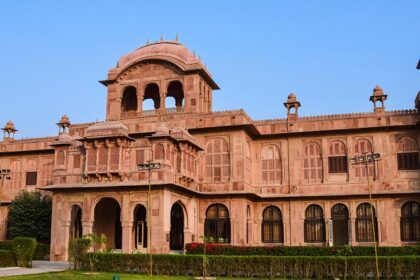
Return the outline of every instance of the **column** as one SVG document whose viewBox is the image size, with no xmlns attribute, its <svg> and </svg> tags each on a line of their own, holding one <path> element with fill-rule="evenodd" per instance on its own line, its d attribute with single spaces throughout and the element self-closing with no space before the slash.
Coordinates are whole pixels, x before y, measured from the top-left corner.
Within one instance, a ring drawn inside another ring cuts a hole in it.
<svg viewBox="0 0 420 280">
<path fill-rule="evenodd" d="M 125 253 L 130 253 L 132 250 L 132 226 L 133 222 L 131 221 L 123 221 L 121 222 L 122 228 L 122 252 Z"/>
</svg>

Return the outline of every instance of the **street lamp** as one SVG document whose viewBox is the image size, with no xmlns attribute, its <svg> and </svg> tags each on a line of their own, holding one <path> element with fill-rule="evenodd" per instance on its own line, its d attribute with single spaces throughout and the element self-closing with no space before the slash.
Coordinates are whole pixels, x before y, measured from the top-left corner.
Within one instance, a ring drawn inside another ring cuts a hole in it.
<svg viewBox="0 0 420 280">
<path fill-rule="evenodd" d="M 149 275 L 152 276 L 152 263 L 151 244 L 151 240 L 152 236 L 151 233 L 152 229 L 151 212 L 151 170 L 154 169 L 160 169 L 161 167 L 160 163 L 154 162 L 153 163 L 151 159 L 146 163 L 142 163 L 137 165 L 137 169 L 140 171 L 148 170 L 148 211 L 147 209 L 148 217 L 148 249 L 147 249 L 149 256 Z"/>
<path fill-rule="evenodd" d="M 363 164 L 365 166 L 365 170 L 368 184 L 371 215 L 372 223 L 372 229 L 374 245 L 375 254 L 376 270 L 376 279 L 380 280 L 379 279 L 379 274 L 378 259 L 377 248 L 376 235 L 374 218 L 374 214 L 372 202 L 372 197 L 371 184 L 369 179 L 368 166 L 369 162 L 374 164 L 374 169 L 375 171 L 375 162 L 379 160 L 380 158 L 380 154 L 378 153 L 367 153 L 349 159 L 350 164 L 355 165 Z M 374 177 L 376 172 L 374 171 Z"/>
<path fill-rule="evenodd" d="M 9 180 L 11 179 L 10 173 L 10 169 L 1 169 L 0 172 L 0 183 L 1 181 L 0 190 L 0 205 L 2 201 L 3 190 L 4 182 L 6 179 Z"/>
</svg>

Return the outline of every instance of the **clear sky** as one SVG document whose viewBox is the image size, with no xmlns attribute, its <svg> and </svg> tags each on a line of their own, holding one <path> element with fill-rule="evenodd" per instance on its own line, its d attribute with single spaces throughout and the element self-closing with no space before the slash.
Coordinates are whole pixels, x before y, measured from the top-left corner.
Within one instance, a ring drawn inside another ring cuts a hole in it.
<svg viewBox="0 0 420 280">
<path fill-rule="evenodd" d="M 73 123 L 101 120 L 105 118 L 106 87 L 96 82 L 106 78 L 108 70 L 115 65 L 119 57 L 150 41 L 158 41 L 161 34 L 167 39 L 173 40 L 178 32 L 181 43 L 200 55 L 222 90 L 214 92 L 214 110 L 222 110 L 244 108 L 253 119 L 283 118 L 286 112 L 283 103 L 291 91 L 295 92 L 302 105 L 300 115 L 313 115 L 372 111 L 373 106 L 368 100 L 376 84 L 381 85 L 388 97 L 386 109 L 414 109 L 414 99 L 420 87 L 420 72 L 416 67 L 420 54 L 420 1 L 368 1 L 364 0 L 338 1 L 279 1 L 212 0 L 208 1 L 139 1 L 107 1 L 101 0 L 37 1 L 3 0 L 0 7 L 0 103 L 0 124 L 2 128 L 8 120 L 13 120 L 19 130 L 17 138 L 57 135 L 56 123 L 65 112 Z"/>
</svg>

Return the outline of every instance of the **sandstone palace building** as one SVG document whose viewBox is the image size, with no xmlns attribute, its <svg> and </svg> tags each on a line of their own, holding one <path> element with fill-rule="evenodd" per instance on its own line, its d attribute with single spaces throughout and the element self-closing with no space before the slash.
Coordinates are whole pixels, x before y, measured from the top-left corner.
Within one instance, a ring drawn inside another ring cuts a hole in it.
<svg viewBox="0 0 420 280">
<path fill-rule="evenodd" d="M 66 115 L 58 122 L 59 135 L 50 137 L 16 140 L 14 136 L 16 129 L 12 121 L 4 127 L 4 138 L 0 145 L 0 169 L 10 169 L 10 174 L 1 178 L 0 238 L 5 239 L 8 205 L 19 191 L 41 189 L 53 197 L 51 252 L 52 260 L 66 260 L 69 239 L 91 233 L 107 235 L 107 247 L 124 252 L 143 252 L 164 253 L 183 250 L 185 243 L 200 242 L 203 235 L 212 237 L 216 243 L 246 246 L 308 246 L 373 245 L 375 233 L 380 246 L 396 246 L 420 243 L 420 169 L 419 158 L 420 132 L 419 95 L 416 100 L 416 109 L 385 111 L 386 93 L 377 85 L 371 94 L 372 112 L 299 117 L 300 102 L 295 94 L 273 102 L 284 102 L 285 119 L 252 120 L 244 110 L 212 111 L 213 91 L 219 88 L 204 64 L 178 41 L 160 41 L 143 46 L 120 58 L 116 67 L 109 70 L 107 79 L 100 82 L 107 88 L 106 121 L 75 124 Z M 381 155 L 379 160 L 366 164 L 350 165 L 350 158 L 373 153 Z M 154 103 L 154 110 L 144 110 L 144 101 Z M 151 182 L 151 197 L 147 196 Z M 373 205 L 373 220 L 369 209 Z M 168 100 L 175 104 L 169 108 Z M 155 168 L 147 169 L 151 162 Z M 369 201 L 369 188 L 373 197 Z"/>
</svg>

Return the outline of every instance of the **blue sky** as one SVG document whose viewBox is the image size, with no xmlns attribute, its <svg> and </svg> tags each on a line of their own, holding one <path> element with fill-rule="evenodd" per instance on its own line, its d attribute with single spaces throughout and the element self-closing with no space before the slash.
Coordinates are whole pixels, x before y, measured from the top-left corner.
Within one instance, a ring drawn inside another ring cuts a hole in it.
<svg viewBox="0 0 420 280">
<path fill-rule="evenodd" d="M 159 40 L 161 34 L 167 39 L 174 39 L 178 32 L 181 42 L 200 56 L 222 89 L 214 92 L 214 110 L 222 110 L 244 108 L 253 119 L 280 118 L 285 116 L 284 102 L 291 91 L 295 92 L 302 105 L 299 115 L 312 115 L 372 111 L 372 105 L 368 100 L 376 84 L 381 85 L 388 97 L 386 104 L 388 110 L 413 108 L 415 95 L 420 88 L 420 71 L 415 69 L 420 55 L 420 1 L 331 1 L 215 1 L 93 1 L 33 1 L 3 0 L 0 10 L 0 62 L 0 126 L 12 119 L 19 130 L 17 138 L 55 135 L 57 131 L 55 124 L 64 113 L 68 114 L 72 122 L 88 122 L 105 119 L 106 88 L 97 82 L 106 78 L 108 69 L 115 65 L 119 57 L 150 41 Z"/>
</svg>

